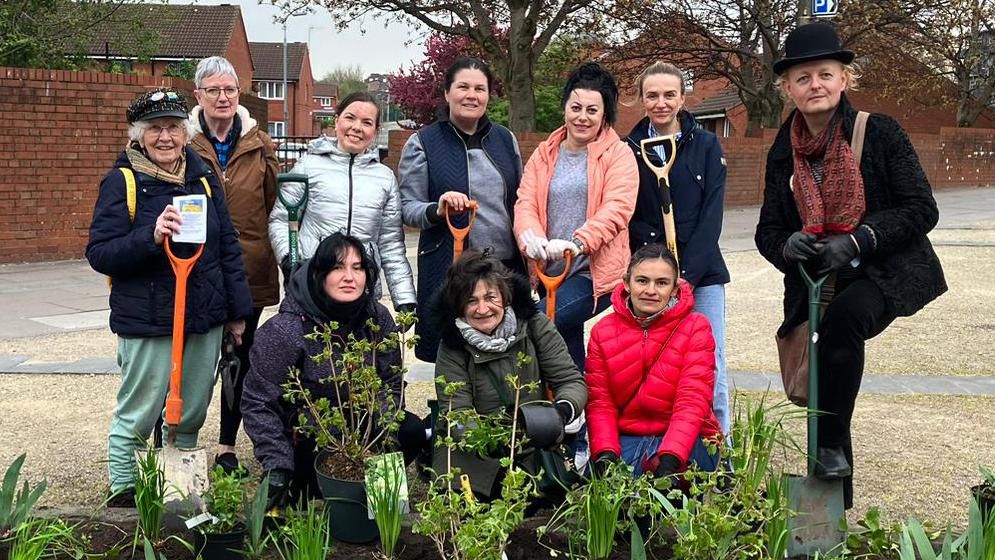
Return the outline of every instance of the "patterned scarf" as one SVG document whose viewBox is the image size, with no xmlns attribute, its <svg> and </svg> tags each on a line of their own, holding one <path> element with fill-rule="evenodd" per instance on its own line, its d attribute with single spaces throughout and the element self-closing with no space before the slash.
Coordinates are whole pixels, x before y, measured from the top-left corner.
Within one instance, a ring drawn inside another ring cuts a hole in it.
<svg viewBox="0 0 995 560">
<path fill-rule="evenodd" d="M 144 152 L 139 147 L 137 143 L 133 143 L 126 149 L 126 153 L 132 168 L 135 172 L 145 174 L 167 183 L 179 185 L 181 187 L 186 185 L 185 171 L 186 166 L 185 155 L 185 149 L 181 154 L 180 164 L 175 174 L 164 169 L 150 160 Z"/>
<path fill-rule="evenodd" d="M 678 295 L 675 293 L 668 302 L 663 309 L 648 316 L 643 316 L 637 315 L 631 299 L 631 294 L 626 301 L 629 309 L 638 325 L 644 329 L 648 329 L 655 320 L 678 304 Z"/>
<path fill-rule="evenodd" d="M 796 111 L 791 124 L 790 137 L 793 150 L 793 176 L 790 182 L 794 197 L 802 222 L 802 231 L 822 237 L 853 232 L 862 221 L 866 208 L 864 186 L 859 166 L 849 144 L 843 139 L 841 111 L 837 111 L 826 128 L 816 136 L 812 136 L 801 113 Z M 812 160 L 820 160 L 822 164 L 818 178 L 813 171 Z"/>
<path fill-rule="evenodd" d="M 476 330 L 462 319 L 456 318 L 455 324 L 463 337 L 468 343 L 479 350 L 487 352 L 505 352 L 515 340 L 518 327 L 517 319 L 512 307 L 506 307 L 503 320 L 493 333 L 489 335 Z"/>
</svg>

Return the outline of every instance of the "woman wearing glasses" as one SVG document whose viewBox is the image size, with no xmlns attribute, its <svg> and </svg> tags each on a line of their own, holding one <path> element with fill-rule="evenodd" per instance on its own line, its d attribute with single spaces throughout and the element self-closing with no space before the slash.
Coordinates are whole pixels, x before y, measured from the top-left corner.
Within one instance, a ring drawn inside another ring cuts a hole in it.
<svg viewBox="0 0 995 560">
<path fill-rule="evenodd" d="M 276 198 L 278 163 L 271 138 L 262 131 L 246 109 L 239 105 L 239 83 L 234 67 L 224 58 L 215 56 L 201 60 L 197 67 L 195 78 L 197 106 L 190 113 L 189 123 L 192 130 L 191 146 L 210 166 L 223 187 L 233 223 L 238 232 L 245 270 L 252 296 L 253 314 L 247 319 L 242 344 L 233 348 L 240 365 L 226 380 L 234 388 L 234 399 L 221 401 L 219 446 L 215 461 L 228 472 L 236 471 L 240 464 L 235 454 L 236 436 L 241 422 L 240 403 L 244 375 L 249 369 L 249 353 L 263 307 L 279 303 L 279 281 L 276 263 L 268 238 L 268 217 Z"/>
</svg>

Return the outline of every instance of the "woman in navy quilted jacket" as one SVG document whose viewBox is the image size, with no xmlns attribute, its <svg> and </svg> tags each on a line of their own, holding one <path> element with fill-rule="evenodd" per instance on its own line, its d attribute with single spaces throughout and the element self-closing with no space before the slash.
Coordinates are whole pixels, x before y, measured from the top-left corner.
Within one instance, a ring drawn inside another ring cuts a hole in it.
<svg viewBox="0 0 995 560">
<path fill-rule="evenodd" d="M 608 463 L 621 460 L 633 467 L 636 477 L 648 471 L 658 478 L 682 472 L 690 461 L 703 470 L 715 470 L 717 459 L 706 450 L 705 440 L 722 437 L 712 409 L 713 390 L 715 379 L 715 345 L 708 318 L 693 311 L 694 299 L 690 285 L 678 277 L 677 264 L 672 254 L 662 244 L 652 244 L 641 248 L 633 254 L 623 282 L 612 293 L 613 312 L 597 323 L 591 332 L 586 365 L 586 380 L 589 390 L 586 412 L 595 472 L 602 471 Z"/>
<path fill-rule="evenodd" d="M 175 91 L 164 89 L 151 91 L 137 98 L 127 110 L 130 143 L 101 183 L 91 223 L 86 255 L 92 269 L 111 277 L 110 328 L 118 337 L 118 361 L 123 375 L 108 439 L 108 462 L 111 498 L 109 506 L 134 507 L 134 450 L 144 446 L 162 412 L 170 378 L 175 276 L 163 247 L 165 239 L 181 232 L 182 220 L 172 201 L 176 195 L 207 194 L 206 239 L 203 252 L 192 269 L 187 284 L 182 394 L 184 415 L 176 430 L 176 445 L 180 448 L 194 448 L 210 402 L 224 329 L 233 333 L 238 344 L 252 310 L 252 300 L 243 267 L 241 251 L 220 184 L 211 170 L 187 143 L 189 138 L 186 101 Z M 189 257 L 197 247 L 183 242 L 170 245 L 176 256 Z M 135 191 L 130 203 L 129 190 Z"/>
</svg>

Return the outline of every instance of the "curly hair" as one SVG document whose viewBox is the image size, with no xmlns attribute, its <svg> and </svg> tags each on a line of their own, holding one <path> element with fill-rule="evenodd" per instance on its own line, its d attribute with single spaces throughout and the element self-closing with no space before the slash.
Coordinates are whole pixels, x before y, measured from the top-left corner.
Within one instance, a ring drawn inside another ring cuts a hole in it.
<svg viewBox="0 0 995 560">
<path fill-rule="evenodd" d="M 464 252 L 460 258 L 448 270 L 446 279 L 441 292 L 441 302 L 452 316 L 459 317 L 464 316 L 464 310 L 471 297 L 478 282 L 482 281 L 493 287 L 500 293 L 504 308 L 512 305 L 512 274 L 499 259 L 485 252 L 479 250 L 471 249 Z"/>
</svg>

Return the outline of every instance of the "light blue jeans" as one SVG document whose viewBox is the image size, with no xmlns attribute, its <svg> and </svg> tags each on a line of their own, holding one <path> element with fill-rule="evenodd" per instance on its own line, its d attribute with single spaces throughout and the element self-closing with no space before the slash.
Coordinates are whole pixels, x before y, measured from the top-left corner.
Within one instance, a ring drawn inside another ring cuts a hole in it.
<svg viewBox="0 0 995 560">
<path fill-rule="evenodd" d="M 723 433 L 728 437 L 731 427 L 731 418 L 725 354 L 725 322 L 726 317 L 725 294 L 725 285 L 719 284 L 695 288 L 693 293 L 695 302 L 694 311 L 703 314 L 710 322 L 715 343 L 715 361 L 716 365 L 713 404 L 713 410 Z"/>
<path fill-rule="evenodd" d="M 658 451 L 663 439 L 659 436 L 632 436 L 620 435 L 621 459 L 628 465 L 634 468 L 633 476 L 639 477 L 643 472 L 643 461 L 655 455 Z M 692 449 L 687 463 L 697 465 L 700 470 L 708 472 L 715 471 L 718 465 L 717 457 L 709 453 L 703 441 L 699 438 Z"/>
</svg>

